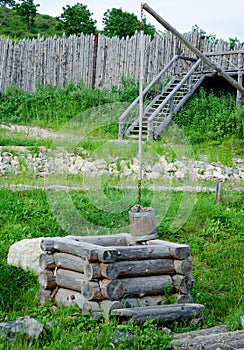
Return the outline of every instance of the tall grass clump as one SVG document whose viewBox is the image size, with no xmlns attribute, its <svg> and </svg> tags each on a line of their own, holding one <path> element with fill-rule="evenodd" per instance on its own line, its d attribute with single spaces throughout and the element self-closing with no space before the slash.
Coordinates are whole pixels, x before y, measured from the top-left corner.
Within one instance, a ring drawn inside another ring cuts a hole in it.
<svg viewBox="0 0 244 350">
<path fill-rule="evenodd" d="M 235 103 L 235 99 L 230 95 L 222 95 L 218 97 L 212 92 L 208 94 L 204 88 L 201 88 L 198 94 L 195 94 L 174 118 L 174 120 L 178 126 L 183 128 L 185 132 L 192 144 L 197 143 L 201 143 L 207 141 L 218 141 L 226 139 L 230 137 L 241 139 L 244 137 L 244 106 L 237 110 Z"/>
<path fill-rule="evenodd" d="M 120 89 L 114 88 L 110 91 L 97 88 L 91 89 L 85 86 L 83 82 L 76 84 L 70 83 L 64 88 L 58 87 L 54 88 L 50 86 L 45 87 L 38 85 L 35 92 L 24 91 L 14 86 L 9 86 L 5 93 L 0 93 L 0 122 L 9 123 L 14 123 L 30 125 L 37 125 L 45 127 L 49 127 L 58 129 L 70 120 L 88 109 L 114 102 L 131 102 L 138 93 L 138 85 L 131 80 L 123 81 L 123 85 Z"/>
</svg>

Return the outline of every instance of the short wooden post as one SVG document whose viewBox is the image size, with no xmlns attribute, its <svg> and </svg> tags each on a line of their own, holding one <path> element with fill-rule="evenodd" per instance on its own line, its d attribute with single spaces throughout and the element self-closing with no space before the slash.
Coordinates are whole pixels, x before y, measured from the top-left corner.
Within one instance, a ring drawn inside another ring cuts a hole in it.
<svg viewBox="0 0 244 350">
<path fill-rule="evenodd" d="M 216 200 L 219 205 L 222 201 L 222 182 L 220 181 L 217 182 L 216 191 Z"/>
</svg>

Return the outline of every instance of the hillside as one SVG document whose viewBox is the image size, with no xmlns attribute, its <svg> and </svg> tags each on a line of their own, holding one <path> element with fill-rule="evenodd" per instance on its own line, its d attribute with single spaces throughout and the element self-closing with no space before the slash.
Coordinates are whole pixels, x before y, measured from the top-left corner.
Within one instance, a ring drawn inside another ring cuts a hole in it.
<svg viewBox="0 0 244 350">
<path fill-rule="evenodd" d="M 39 33 L 41 37 L 42 36 L 47 37 L 56 35 L 61 37 L 62 31 L 60 27 L 60 22 L 54 17 L 48 15 L 38 14 L 35 18 L 34 26 L 29 31 L 22 17 L 18 14 L 16 10 L 7 8 L 0 7 L 0 36 L 8 37 L 12 39 L 33 38 L 37 38 Z"/>
</svg>

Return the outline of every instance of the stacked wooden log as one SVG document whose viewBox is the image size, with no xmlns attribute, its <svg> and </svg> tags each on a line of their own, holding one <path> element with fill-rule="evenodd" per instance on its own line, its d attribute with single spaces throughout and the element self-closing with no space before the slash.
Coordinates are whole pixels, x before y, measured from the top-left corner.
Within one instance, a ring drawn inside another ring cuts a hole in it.
<svg viewBox="0 0 244 350">
<path fill-rule="evenodd" d="M 41 241 L 41 248 L 43 252 L 40 257 L 40 266 L 42 271 L 39 276 L 40 292 L 40 300 L 43 304 L 50 298 L 54 298 L 58 303 L 66 305 L 77 303 L 85 314 L 90 310 L 97 317 L 103 309 L 108 315 L 113 309 L 134 308 L 140 308 L 148 306 L 155 307 L 168 301 L 169 297 L 174 296 L 176 303 L 192 303 L 190 292 L 193 286 L 192 268 L 192 261 L 190 257 L 190 247 L 185 244 L 180 244 L 159 240 L 146 241 L 141 244 L 133 242 L 129 234 L 119 234 L 107 236 L 68 236 L 64 238 L 46 238 Z"/>
</svg>

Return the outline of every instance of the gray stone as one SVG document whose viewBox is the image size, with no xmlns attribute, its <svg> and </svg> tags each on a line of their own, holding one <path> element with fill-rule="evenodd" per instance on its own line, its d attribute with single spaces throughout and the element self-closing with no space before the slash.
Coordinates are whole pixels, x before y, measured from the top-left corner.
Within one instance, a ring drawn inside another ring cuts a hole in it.
<svg viewBox="0 0 244 350">
<path fill-rule="evenodd" d="M 17 242 L 10 246 L 7 259 L 7 263 L 14 266 L 18 267 L 19 266 L 26 270 L 29 270 L 34 272 L 38 275 L 40 272 L 39 259 L 42 252 L 40 248 L 40 242 L 43 238 L 41 237 L 39 238 L 29 239 L 25 239 Z"/>
<path fill-rule="evenodd" d="M 241 316 L 240 319 L 241 324 L 243 329 L 244 329 L 244 316 Z"/>
<path fill-rule="evenodd" d="M 40 337 L 44 330 L 44 325 L 37 321 L 35 319 L 28 316 L 24 316 L 12 321 L 8 322 L 0 323 L 0 338 L 5 338 L 8 340 L 12 340 L 16 339 L 17 336 L 21 335 L 25 336 L 29 338 L 34 338 L 36 339 Z"/>
<path fill-rule="evenodd" d="M 36 154 L 32 153 L 26 148 L 18 147 L 18 157 L 10 152 L 4 152 L 0 145 L 0 176 L 7 176 L 12 173 L 16 174 L 27 170 L 31 175 L 44 177 L 54 173 L 67 174 L 78 174 L 82 172 L 91 176 L 105 174 L 109 176 L 113 174 L 133 178 L 137 178 L 139 164 L 137 159 L 135 158 L 129 162 L 122 160 L 120 162 L 120 169 L 118 169 L 118 158 L 111 159 L 109 164 L 103 159 L 92 159 L 87 156 L 85 159 L 74 153 L 70 153 L 58 148 L 55 152 L 39 147 L 40 151 Z M 160 156 L 157 162 L 153 163 L 146 161 L 143 164 L 143 170 L 147 179 L 157 179 L 159 176 L 165 179 L 171 178 L 186 179 L 194 179 L 232 181 L 238 181 L 244 178 L 244 159 L 240 158 L 234 158 L 235 167 L 231 168 L 223 165 L 219 162 L 211 163 L 203 159 L 199 160 L 191 160 L 184 157 L 174 160 L 165 158 L 165 156 Z M 20 158 L 24 160 L 24 165 L 19 163 Z"/>
</svg>

